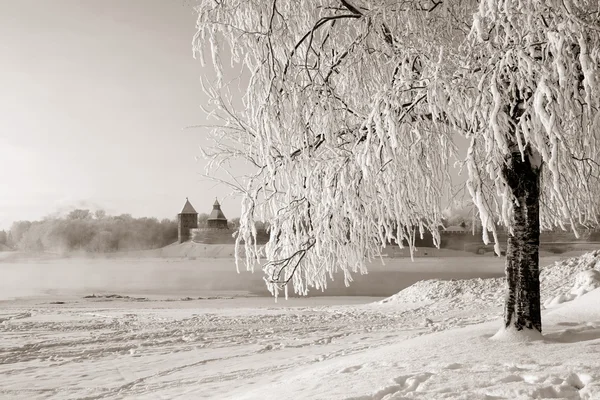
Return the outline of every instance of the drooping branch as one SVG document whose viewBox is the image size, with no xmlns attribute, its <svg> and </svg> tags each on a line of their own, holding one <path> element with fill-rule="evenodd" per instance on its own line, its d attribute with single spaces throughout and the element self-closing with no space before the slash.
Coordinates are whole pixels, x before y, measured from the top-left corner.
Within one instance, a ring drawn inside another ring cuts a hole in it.
<svg viewBox="0 0 600 400">
<path fill-rule="evenodd" d="M 296 44 L 293 48 L 289 55 L 283 71 L 283 77 L 287 74 L 291 61 L 299 47 L 304 43 L 304 41 L 311 37 L 314 33 L 317 30 L 328 22 L 333 21 L 340 19 L 346 19 L 350 18 L 352 19 L 356 19 L 361 17 L 361 15 L 353 14 L 345 14 L 341 15 L 337 15 L 333 16 L 323 17 L 316 22 L 310 31 L 306 32 Z"/>
<path fill-rule="evenodd" d="M 265 266 L 265 269 L 272 270 L 271 277 L 269 282 L 281 287 L 287 285 L 293 277 L 295 273 L 309 250 L 314 246 L 316 242 L 314 238 L 310 238 L 304 245 L 302 249 L 298 250 L 288 257 L 281 259 L 268 262 Z M 282 279 L 281 275 L 288 271 L 288 276 Z"/>
</svg>

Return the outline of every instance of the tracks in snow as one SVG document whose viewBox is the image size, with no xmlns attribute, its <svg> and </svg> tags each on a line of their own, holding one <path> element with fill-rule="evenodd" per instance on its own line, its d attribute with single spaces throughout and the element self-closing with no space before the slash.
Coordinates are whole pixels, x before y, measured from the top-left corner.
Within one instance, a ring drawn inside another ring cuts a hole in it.
<svg viewBox="0 0 600 400">
<path fill-rule="evenodd" d="M 163 392 L 189 387 L 224 385 L 245 380 L 261 379 L 293 368 L 363 351 L 386 344 L 402 335 L 407 338 L 438 330 L 481 322 L 481 319 L 451 313 L 452 304 L 444 311 L 432 316 L 431 324 L 425 326 L 422 322 L 428 314 L 426 307 L 416 307 L 408 311 L 370 306 L 279 309 L 263 309 L 244 314 L 243 310 L 236 315 L 204 312 L 200 309 L 135 309 L 135 304 L 127 304 L 128 309 L 110 308 L 95 309 L 43 306 L 29 310 L 15 310 L 0 316 L 0 372 L 0 396 L 14 399 L 57 398 L 109 399 Z"/>
</svg>

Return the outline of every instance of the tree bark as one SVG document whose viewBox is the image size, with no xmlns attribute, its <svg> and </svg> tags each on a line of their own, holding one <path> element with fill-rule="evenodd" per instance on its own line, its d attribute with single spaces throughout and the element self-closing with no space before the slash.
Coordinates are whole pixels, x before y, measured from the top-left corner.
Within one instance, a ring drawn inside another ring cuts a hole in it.
<svg viewBox="0 0 600 400">
<path fill-rule="evenodd" d="M 532 157 L 532 149 L 527 145 L 523 161 L 520 151 L 513 151 L 503 169 L 504 176 L 514 197 L 514 210 L 511 222 L 512 233 L 508 237 L 505 268 L 507 283 L 507 293 L 504 312 L 504 318 L 505 328 L 509 329 L 513 328 L 519 331 L 525 329 L 536 330 L 541 333 L 542 328 L 541 319 L 539 269 L 539 239 L 540 233 L 539 210 L 541 164 L 535 161 L 536 157 Z"/>
</svg>

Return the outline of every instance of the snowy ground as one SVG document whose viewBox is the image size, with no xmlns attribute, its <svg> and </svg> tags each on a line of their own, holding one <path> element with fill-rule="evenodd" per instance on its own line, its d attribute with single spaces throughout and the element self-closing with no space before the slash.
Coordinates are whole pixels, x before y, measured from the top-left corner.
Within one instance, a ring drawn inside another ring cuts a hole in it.
<svg viewBox="0 0 600 400">
<path fill-rule="evenodd" d="M 347 400 L 436 399 L 600 399 L 600 293 L 599 252 L 548 266 L 541 272 L 544 304 L 544 339 L 522 343 L 490 340 L 500 326 L 503 280 L 495 279 L 420 282 L 385 300 L 361 297 L 296 299 L 274 303 L 272 299 L 249 297 L 206 299 L 171 297 L 165 295 L 120 297 L 100 293 L 86 299 L 69 284 L 69 294 L 43 293 L 0 302 L 0 399 L 17 399 L 343 399 Z M 446 260 L 458 272 L 464 259 Z M 38 282 L 32 292 L 45 288 Z M 129 281 L 130 292 L 138 288 Z M 13 282 L 20 282 L 12 270 Z"/>
</svg>

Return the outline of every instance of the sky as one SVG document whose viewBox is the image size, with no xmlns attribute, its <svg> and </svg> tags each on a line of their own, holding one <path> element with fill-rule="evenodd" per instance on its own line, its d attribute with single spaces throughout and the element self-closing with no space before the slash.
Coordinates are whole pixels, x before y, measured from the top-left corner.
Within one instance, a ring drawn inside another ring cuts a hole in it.
<svg viewBox="0 0 600 400">
<path fill-rule="evenodd" d="M 112 215 L 127 213 L 137 217 L 173 218 L 180 211 L 187 196 L 198 212 L 210 212 L 214 199 L 218 197 L 227 218 L 239 216 L 239 199 L 229 196 L 232 190 L 203 176 L 205 163 L 198 147 L 206 142 L 207 130 L 185 128 L 207 122 L 200 107 L 207 102 L 200 85 L 200 77 L 210 75 L 192 55 L 192 38 L 195 32 L 194 1 L 187 0 L 0 0 L 0 147 L 0 229 L 8 229 L 14 220 L 34 220 L 76 208 L 103 209 Z"/>
</svg>

